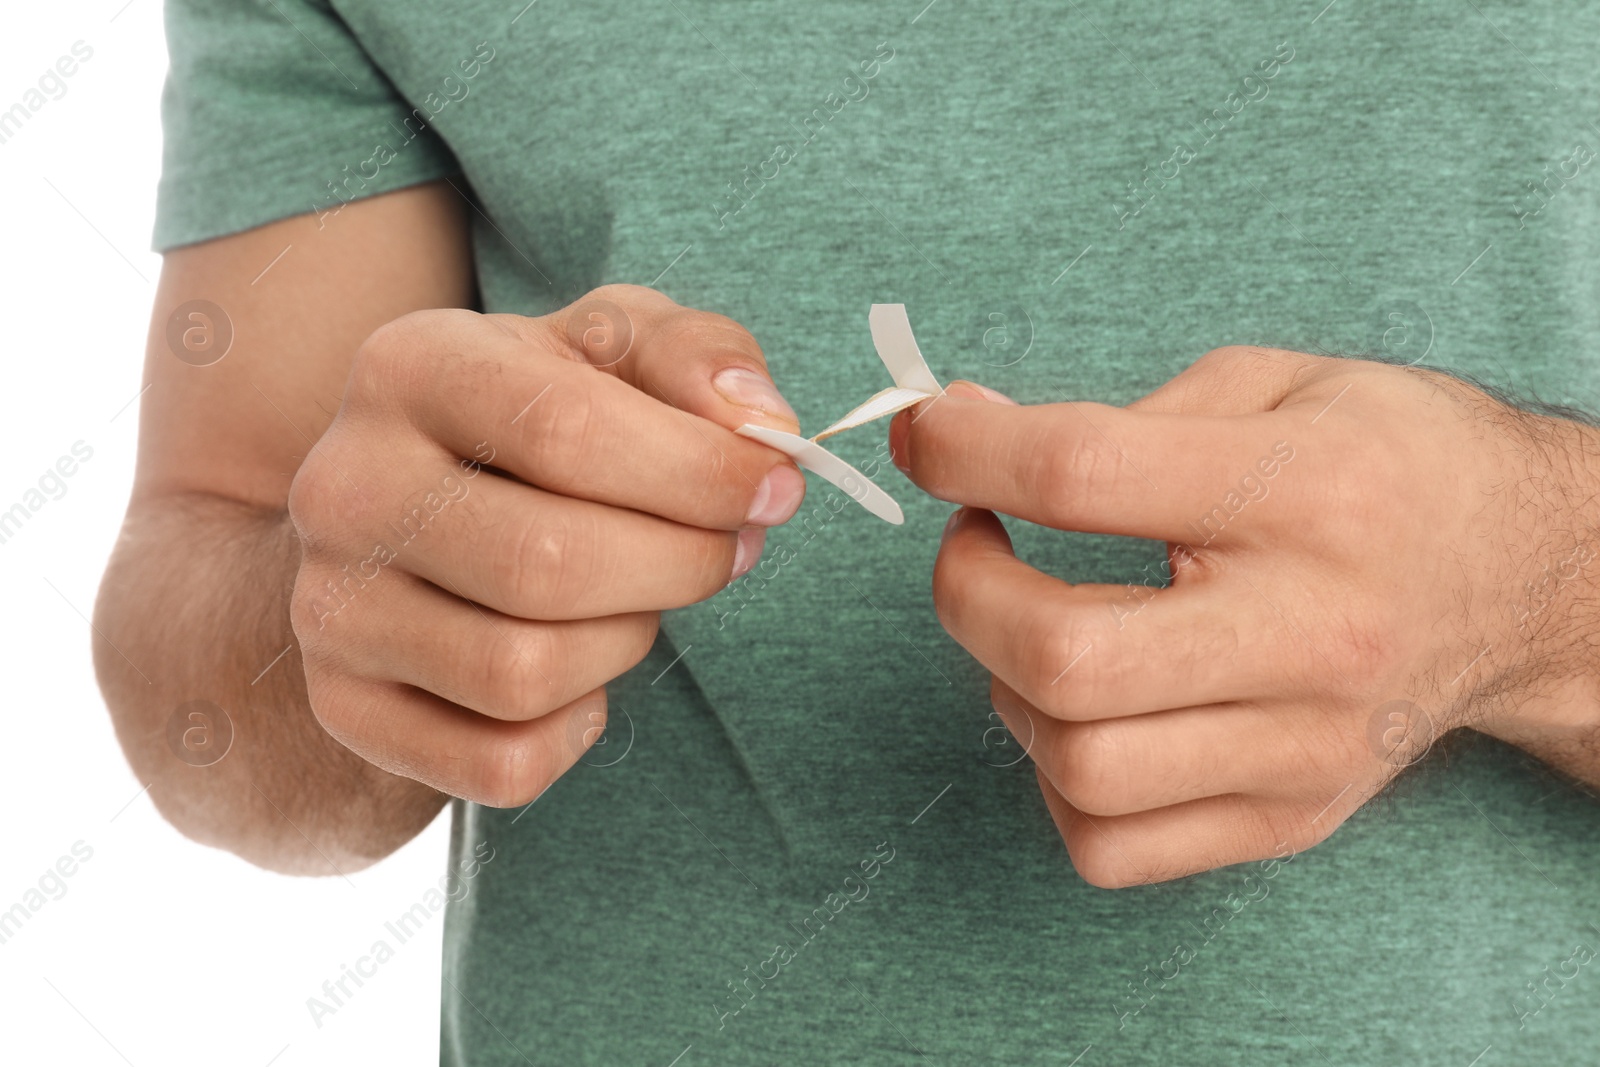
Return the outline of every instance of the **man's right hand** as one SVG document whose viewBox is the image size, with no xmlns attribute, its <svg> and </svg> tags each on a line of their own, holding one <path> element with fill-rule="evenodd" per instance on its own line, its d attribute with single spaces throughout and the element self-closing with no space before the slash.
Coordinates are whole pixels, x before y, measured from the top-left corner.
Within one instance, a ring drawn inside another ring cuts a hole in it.
<svg viewBox="0 0 1600 1067">
<path fill-rule="evenodd" d="M 761 530 L 797 509 L 804 483 L 786 458 L 730 431 L 744 422 L 796 429 L 750 334 L 727 318 L 684 308 L 651 289 L 609 285 L 542 319 L 459 311 L 477 301 L 469 203 L 451 183 L 438 180 L 172 250 L 165 257 L 149 335 L 140 405 L 139 461 L 127 515 L 95 607 L 96 673 L 130 766 L 162 814 L 184 834 L 274 870 L 305 874 L 349 873 L 390 853 L 429 824 L 451 794 L 500 805 L 525 804 L 575 761 L 604 724 L 604 684 L 646 654 L 659 612 L 712 594 L 758 555 Z M 219 730 L 191 751 L 196 701 Z"/>
<path fill-rule="evenodd" d="M 409 313 L 374 332 L 357 352 L 337 415 L 301 465 L 289 492 L 289 510 L 302 545 L 290 616 L 303 656 L 310 707 L 330 735 L 376 766 L 451 794 L 501 808 L 530 802 L 579 758 L 605 722 L 605 684 L 643 659 L 656 635 L 660 611 L 704 600 L 757 562 L 767 527 L 788 521 L 804 498 L 804 477 L 784 456 L 731 432 L 746 421 L 795 432 L 796 418 L 770 381 L 761 350 L 747 331 L 725 316 L 684 308 L 652 289 L 617 285 L 600 289 L 542 319 L 446 310 Z"/>
</svg>

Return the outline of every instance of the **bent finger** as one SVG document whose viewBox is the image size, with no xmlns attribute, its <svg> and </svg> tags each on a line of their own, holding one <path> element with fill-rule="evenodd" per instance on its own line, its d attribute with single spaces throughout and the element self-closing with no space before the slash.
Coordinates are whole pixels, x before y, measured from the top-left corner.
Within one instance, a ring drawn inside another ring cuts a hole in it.
<svg viewBox="0 0 1600 1067">
<path fill-rule="evenodd" d="M 380 768 L 421 782 L 442 792 L 492 807 L 513 807 L 529 803 L 572 767 L 598 736 L 595 726 L 604 722 L 606 702 L 604 689 L 598 689 L 547 714 L 520 722 L 486 717 L 426 692 L 404 684 L 349 681 L 341 692 L 313 691 L 311 700 L 324 727 L 336 739 Z"/>
<path fill-rule="evenodd" d="M 637 511 L 569 497 L 484 472 L 471 482 L 472 490 L 451 506 L 449 537 L 421 535 L 392 547 L 405 569 L 453 593 L 507 614 L 529 619 L 560 620 L 590 618 L 687 606 L 716 593 L 731 580 L 737 566 L 754 564 L 764 542 L 760 527 L 738 533 L 708 530 Z"/>
<path fill-rule="evenodd" d="M 991 687 L 991 701 L 1002 720 L 1061 795 L 1079 811 L 1096 816 L 1116 816 L 1157 809 L 1204 798 L 1232 794 L 1308 801 L 1331 794 L 1361 771 L 1353 760 L 1320 744 L 1320 731 L 1296 715 L 1254 705 L 1217 705 L 1082 722 L 1061 721 L 1036 709 L 997 677 Z"/>
<path fill-rule="evenodd" d="M 654 642 L 659 617 L 651 612 L 556 623 L 520 619 L 480 606 L 424 582 L 415 582 L 404 618 L 386 631 L 384 643 L 372 646 L 349 665 L 364 676 L 405 683 L 482 714 L 498 719 L 527 720 L 550 712 L 604 685 L 642 660 Z"/>
<path fill-rule="evenodd" d="M 1142 586 L 1072 585 L 1035 570 L 1015 557 L 1003 526 L 992 513 L 963 508 L 947 534 L 935 563 L 934 598 L 941 622 L 954 639 L 1034 705 L 1057 717 L 1087 720 L 1274 696 L 1289 682 L 1273 672 L 1278 635 L 1257 601 L 1228 597 L 1215 587 L 1155 588 Z"/>
<path fill-rule="evenodd" d="M 1305 809 L 1278 801 L 1232 795 L 1202 799 L 1155 810 L 1113 817 L 1090 816 L 1076 809 L 1036 767 L 1045 800 L 1076 869 L 1087 882 L 1101 888 L 1119 888 L 1163 882 L 1239 863 L 1263 860 L 1263 875 L 1272 861 L 1285 862 L 1328 837 L 1337 824 L 1313 822 Z"/>
</svg>

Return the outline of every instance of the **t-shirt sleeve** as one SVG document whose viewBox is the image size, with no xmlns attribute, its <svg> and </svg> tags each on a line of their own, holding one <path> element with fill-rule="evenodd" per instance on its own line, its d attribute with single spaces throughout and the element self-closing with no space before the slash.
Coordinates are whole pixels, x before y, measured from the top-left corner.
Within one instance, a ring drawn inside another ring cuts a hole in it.
<svg viewBox="0 0 1600 1067">
<path fill-rule="evenodd" d="M 240 231 L 294 215 L 335 210 L 343 203 L 459 172 L 452 154 L 430 129 L 415 132 L 412 109 L 325 0 L 167 0 L 165 11 L 170 64 L 162 98 L 164 142 L 153 243 L 157 252 Z"/>
</svg>

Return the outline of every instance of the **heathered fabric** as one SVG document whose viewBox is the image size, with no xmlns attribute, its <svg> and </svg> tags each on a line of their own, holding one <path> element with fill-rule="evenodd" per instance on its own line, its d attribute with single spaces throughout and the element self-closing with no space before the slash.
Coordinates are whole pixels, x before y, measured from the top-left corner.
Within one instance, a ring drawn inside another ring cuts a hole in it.
<svg viewBox="0 0 1600 1067">
<path fill-rule="evenodd" d="M 447 175 L 472 198 L 484 308 L 540 315 L 607 281 L 647 284 L 748 325 L 806 426 L 814 430 L 886 383 L 866 331 L 871 302 L 903 302 L 936 375 L 981 380 L 1025 402 L 1078 398 L 1125 404 L 1224 343 L 1425 361 L 1542 399 L 1596 407 L 1600 343 L 1599 8 L 1573 3 L 1187 4 L 953 0 L 876 2 L 471 0 L 168 0 L 173 63 L 156 246 L 169 248 L 315 209 L 333 226 L 340 201 Z M 524 812 L 455 804 L 453 867 L 486 840 L 496 851 L 447 918 L 442 1061 L 451 1065 L 710 1064 L 1587 1064 L 1599 1062 L 1600 809 L 1521 753 L 1478 739 L 1434 758 L 1313 851 L 1152 887 L 1102 892 L 1076 877 L 1032 774 L 987 707 L 987 677 L 938 627 L 928 580 L 947 506 L 922 496 L 886 463 L 881 425 L 831 442 L 901 500 L 908 522 L 889 528 L 816 480 L 802 517 L 771 536 L 761 568 L 707 603 L 670 614 L 651 658 L 613 686 L 608 740 Z M 1012 525 L 1021 556 L 1066 580 L 1150 581 L 1161 546 Z"/>
</svg>

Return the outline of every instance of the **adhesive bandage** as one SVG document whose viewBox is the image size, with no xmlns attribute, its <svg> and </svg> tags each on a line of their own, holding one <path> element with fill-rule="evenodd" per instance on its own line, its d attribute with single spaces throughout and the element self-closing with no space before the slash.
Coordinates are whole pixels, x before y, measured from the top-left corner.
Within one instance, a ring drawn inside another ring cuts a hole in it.
<svg viewBox="0 0 1600 1067">
<path fill-rule="evenodd" d="M 873 304 L 869 313 L 869 325 L 875 349 L 894 382 L 894 387 L 884 389 L 811 438 L 750 424 L 741 425 L 736 432 L 785 453 L 801 468 L 812 471 L 839 488 L 874 515 L 897 526 L 905 519 L 896 501 L 859 471 L 823 447 L 820 442 L 835 434 L 867 424 L 943 393 L 943 389 L 928 367 L 917 345 L 903 304 Z"/>
</svg>

